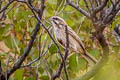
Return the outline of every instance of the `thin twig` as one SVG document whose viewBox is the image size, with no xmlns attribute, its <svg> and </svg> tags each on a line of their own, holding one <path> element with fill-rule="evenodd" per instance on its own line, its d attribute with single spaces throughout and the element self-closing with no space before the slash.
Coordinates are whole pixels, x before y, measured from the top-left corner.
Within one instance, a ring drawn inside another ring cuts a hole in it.
<svg viewBox="0 0 120 80">
<path fill-rule="evenodd" d="M 79 6 L 79 0 L 76 0 L 76 5 Z"/>
<path fill-rule="evenodd" d="M 99 1 L 97 0 L 95 0 L 96 6 L 99 6 Z"/>
<path fill-rule="evenodd" d="M 6 10 L 9 6 L 10 5 L 16 0 L 9 0 L 9 1 L 6 5 L 6 6 L 1 9 L 0 12 L 1 13 Z"/>
<path fill-rule="evenodd" d="M 10 56 L 8 51 L 8 59 L 6 69 L 6 74 L 7 72 L 8 74 L 8 69 L 10 61 Z M 6 80 L 9 80 L 7 78 L 7 73 L 6 75 Z"/>
<path fill-rule="evenodd" d="M 90 18 L 90 14 L 88 13 L 84 10 L 77 6 L 71 2 L 69 1 L 71 0 L 66 0 L 67 4 L 68 4 L 77 10 L 85 16 L 89 18 Z"/>
<path fill-rule="evenodd" d="M 69 36 L 68 32 L 67 25 L 65 25 L 66 38 L 66 47 L 64 59 L 65 63 L 64 61 L 64 70 L 66 75 L 66 79 L 69 80 L 68 74 L 66 68 L 66 60 L 68 56 L 69 50 Z"/>
<path fill-rule="evenodd" d="M 90 0 L 89 1 L 92 8 L 93 11 L 95 7 L 94 8 L 94 3 Z"/>
<path fill-rule="evenodd" d="M 92 8 L 93 11 L 95 7 L 93 2 L 90 0 L 89 1 Z"/>
<path fill-rule="evenodd" d="M 65 0 L 62 0 L 59 6 L 58 7 L 56 12 L 55 14 L 56 16 L 61 7 L 64 1 Z M 64 7 L 63 6 L 63 8 L 64 8 Z"/>
<path fill-rule="evenodd" d="M 53 37 L 47 28 L 42 22 L 39 18 L 35 13 L 34 10 L 31 5 L 30 6 L 28 2 L 27 4 L 29 8 L 30 8 L 34 15 L 37 20 L 47 32 L 50 37 L 57 47 L 58 48 L 58 52 L 62 59 L 63 61 L 63 56 L 60 50 L 60 48 L 57 43 L 54 39 Z"/>
<path fill-rule="evenodd" d="M 66 46 L 64 59 L 61 63 L 55 75 L 52 76 L 51 80 L 54 80 L 60 76 L 62 69 L 64 66 L 64 70 L 66 75 L 66 79 L 69 80 L 66 68 L 66 63 L 65 63 L 68 56 L 69 48 L 69 37 L 67 27 L 67 25 L 65 25 L 66 38 Z"/>
<path fill-rule="evenodd" d="M 28 55 L 33 45 L 34 41 L 36 38 L 37 32 L 39 31 L 40 27 L 40 23 L 38 22 L 35 27 L 34 31 L 32 35 L 28 45 L 22 56 L 21 56 L 19 60 L 18 58 L 18 60 L 14 65 L 12 69 L 8 72 L 8 74 L 7 78 L 9 78 L 10 75 L 15 71 L 20 68 L 21 65 Z M 42 4 L 41 9 L 42 12 L 39 13 L 41 13 L 39 17 L 40 17 L 41 20 L 41 18 L 45 7 L 44 6 L 44 0 L 42 0 Z"/>
<path fill-rule="evenodd" d="M 110 6 L 109 10 L 110 8 L 110 12 L 104 17 L 103 22 L 106 24 L 108 24 L 108 21 L 110 24 L 111 20 L 112 22 L 114 18 L 120 10 L 120 5 L 117 4 L 119 4 L 119 0 L 118 2 L 113 5 L 115 6 L 112 6 L 112 10 Z M 118 5 L 118 6 L 117 7 L 117 5 Z"/>
<path fill-rule="evenodd" d="M 27 64 L 26 65 L 22 65 L 21 68 L 28 67 L 34 63 L 38 61 L 44 56 L 46 55 L 51 45 L 51 42 L 48 46 L 48 48 L 45 52 L 44 49 L 44 48 L 46 44 L 45 42 L 44 45 L 44 46 L 41 52 L 40 48 L 41 50 L 40 46 L 41 44 L 39 42 L 39 54 L 38 58 L 37 58 L 33 60 Z M 47 37 L 46 35 L 45 41 L 46 43 Z M 41 39 L 41 34 L 40 37 Z"/>
<path fill-rule="evenodd" d="M 39 32 L 40 25 L 41 24 L 37 23 L 33 33 L 30 40 L 28 45 L 26 49 L 20 59 L 18 59 L 18 60 L 14 65 L 12 69 L 8 72 L 8 79 L 10 75 L 19 68 L 20 68 L 21 65 L 25 59 L 28 55 L 33 45 L 33 43 L 36 37 L 38 30 Z"/>
<path fill-rule="evenodd" d="M 38 70 L 39 66 L 36 66 L 36 75 L 35 79 L 38 80 L 38 75 L 39 71 Z"/>
<path fill-rule="evenodd" d="M 84 1 L 86 5 L 87 10 L 88 8 L 89 13 L 91 13 L 91 11 L 86 0 L 84 0 Z"/>
<path fill-rule="evenodd" d="M 56 14 L 59 15 L 62 13 L 66 6 L 66 3 L 65 3 L 62 9 L 60 10 L 62 11 L 58 11 L 60 12 Z"/>
<path fill-rule="evenodd" d="M 103 9 L 107 4 L 107 2 L 110 0 L 103 0 L 102 4 L 95 8 L 95 13 L 97 13 Z"/>
</svg>

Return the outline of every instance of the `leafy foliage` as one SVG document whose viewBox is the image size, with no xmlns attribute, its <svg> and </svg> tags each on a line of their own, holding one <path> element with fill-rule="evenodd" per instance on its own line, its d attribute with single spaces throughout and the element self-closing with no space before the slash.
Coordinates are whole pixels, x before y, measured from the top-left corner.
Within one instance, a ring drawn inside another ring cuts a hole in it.
<svg viewBox="0 0 120 80">
<path fill-rule="evenodd" d="M 14 3 L 10 5 L 9 9 L 5 12 L 5 19 L 0 22 L 0 58 L 2 62 L 3 70 L 6 70 L 6 67 L 9 61 L 8 69 L 12 67 L 13 65 L 17 60 L 23 53 L 27 46 L 36 23 L 37 22 L 29 8 L 24 4 L 15 2 Z M 37 36 L 34 44 L 32 50 L 31 50 L 29 55 L 22 65 L 24 65 L 35 59 L 40 55 L 44 55 L 40 60 L 34 63 L 30 66 L 29 65 L 30 69 L 22 68 L 18 69 L 10 79 L 11 80 L 35 80 L 35 78 L 38 68 L 38 78 L 41 80 L 49 80 L 53 74 L 57 71 L 58 67 L 61 62 L 60 55 L 59 57 L 57 46 L 56 48 L 55 44 L 50 45 L 51 44 L 51 40 L 48 36 L 47 32 L 41 27 L 40 26 L 40 30 Z M 59 14 L 75 32 L 77 32 L 81 39 L 85 45 L 88 52 L 96 58 L 99 59 L 102 54 L 102 50 L 97 40 L 94 41 L 90 39 L 91 33 L 93 31 L 94 31 L 92 22 L 87 18 L 73 8 L 65 5 L 65 0 L 46 0 L 45 4 L 46 6 L 43 17 L 42 21 L 49 29 L 52 34 L 52 30 L 48 20 L 51 16 Z M 120 80 L 119 75 L 120 77 L 120 44 L 116 47 L 112 46 L 108 46 L 110 47 L 110 55 L 108 63 L 102 68 L 96 76 L 94 76 L 92 80 Z M 70 80 L 74 80 L 74 78 L 79 77 L 89 70 L 91 68 L 83 58 L 81 58 L 80 54 L 76 53 L 69 57 L 66 64 L 67 69 Z M 114 36 L 113 36 L 112 32 L 116 24 L 120 24 L 120 15 L 117 15 L 112 25 L 109 25 L 112 27 L 107 28 L 104 33 L 107 39 L 107 42 L 110 43 L 114 44 L 118 44 L 115 40 Z M 39 0 L 35 0 L 32 4 L 37 4 L 35 5 L 39 8 L 41 4 Z M 83 6 L 85 6 L 84 0 L 80 0 L 79 4 L 83 9 L 87 9 Z M 60 76 L 61 80 L 65 80 L 65 76 L 64 71 L 62 71 L 62 75 Z M 5 0 L 2 5 L 2 8 L 6 4 L 9 0 Z M 61 46 L 60 48 L 63 54 L 64 50 Z M 50 47 L 48 51 L 46 51 L 48 48 L 48 44 Z M 72 55 L 73 52 L 68 53 Z M 7 59 L 10 58 L 9 60 Z"/>
</svg>

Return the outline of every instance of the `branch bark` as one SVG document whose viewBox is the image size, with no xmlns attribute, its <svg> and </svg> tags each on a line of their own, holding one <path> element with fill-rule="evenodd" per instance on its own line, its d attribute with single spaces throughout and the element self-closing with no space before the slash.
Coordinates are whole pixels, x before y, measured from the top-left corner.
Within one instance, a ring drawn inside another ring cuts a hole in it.
<svg viewBox="0 0 120 80">
<path fill-rule="evenodd" d="M 61 57 L 62 61 L 57 72 L 52 78 L 51 80 L 55 80 L 58 76 L 59 77 L 64 66 L 64 72 L 65 70 L 67 80 L 68 80 L 68 76 L 66 71 L 65 68 L 66 64 L 65 63 L 69 50 L 68 51 L 69 47 L 69 39 L 67 37 L 68 36 L 66 32 L 66 37 L 67 42 L 66 44 L 67 46 L 65 51 L 65 55 L 63 58 L 63 55 L 62 55 L 59 47 L 56 42 L 53 38 L 48 30 L 45 26 L 41 21 L 42 15 L 45 7 L 44 2 L 45 4 L 45 0 L 41 0 L 41 8 L 40 10 L 35 8 L 31 5 L 31 2 L 27 3 L 26 2 L 25 0 L 10 0 L 6 5 L 6 6 L 1 9 L 0 12 L 1 13 L 5 11 L 8 7 L 11 4 L 15 1 L 20 2 L 27 4 L 29 8 L 30 8 L 38 22 L 37 23 L 35 27 L 34 31 L 32 35 L 28 45 L 26 49 L 22 55 L 14 65 L 12 69 L 9 70 L 7 74 L 7 78 L 18 69 L 22 66 L 21 65 L 26 58 L 28 56 L 31 49 L 33 45 L 34 41 L 36 38 L 37 32 L 39 31 L 40 27 L 41 24 L 42 26 L 45 30 L 46 30 L 50 37 L 53 41 L 57 47 L 59 51 L 60 52 L 58 52 Z M 78 79 L 83 80 L 87 80 L 94 76 L 107 62 L 108 61 L 109 49 L 108 45 L 106 41 L 103 33 L 104 29 L 106 26 L 107 23 L 108 25 L 110 21 L 115 17 L 117 13 L 120 9 L 120 5 L 115 8 L 114 14 L 112 13 L 110 13 L 110 17 L 109 14 L 107 18 L 105 18 L 105 21 L 107 22 L 101 21 L 104 23 L 99 23 L 99 25 L 95 25 L 97 24 L 93 22 L 94 26 L 94 27 L 96 30 L 96 31 L 93 35 L 99 42 L 102 47 L 103 51 L 103 53 L 102 57 L 99 61 L 91 70 L 81 77 Z M 73 4 L 75 3 L 70 2 L 70 0 L 66 0 L 67 4 L 71 6 L 77 10 L 85 16 L 90 19 L 94 17 L 90 15 L 91 13 L 89 13 L 82 9 L 77 5 Z M 95 8 L 93 10 L 94 13 L 92 14 L 95 14 L 102 10 L 107 4 L 108 0 L 105 0 Z M 90 9 L 87 4 L 87 2 L 86 4 L 86 8 L 87 6 L 89 11 Z M 2 71 L 2 69 L 0 65 L 0 74 Z M 67 33 L 67 28 L 66 31 Z M 86 2 L 86 0 L 84 1 Z M 112 12 L 114 11 L 110 11 Z M 119 3 L 119 0 L 118 1 Z"/>
<path fill-rule="evenodd" d="M 102 5 L 100 5 L 96 8 L 95 9 L 95 13 L 97 13 L 103 9 L 107 4 L 107 2 L 110 0 L 105 0 L 100 4 Z"/>
<path fill-rule="evenodd" d="M 65 25 L 66 39 L 66 46 L 64 58 L 61 63 L 55 75 L 52 76 L 51 80 L 54 80 L 60 76 L 63 68 L 64 66 L 64 70 L 66 75 L 66 80 L 69 80 L 66 68 L 66 60 L 68 56 L 69 50 L 69 38 L 68 34 L 67 25 Z"/>
<path fill-rule="evenodd" d="M 5 11 L 9 6 L 10 5 L 16 0 L 10 0 L 6 5 L 6 6 L 1 9 L 0 12 L 1 13 Z"/>
<path fill-rule="evenodd" d="M 86 12 L 86 11 L 82 9 L 78 6 L 77 6 L 71 2 L 69 1 L 71 0 L 66 0 L 67 3 L 71 6 L 77 10 L 85 16 L 89 18 L 90 18 L 90 14 Z"/>
<path fill-rule="evenodd" d="M 33 33 L 31 37 L 31 40 L 30 40 L 28 45 L 26 49 L 20 59 L 15 63 L 13 67 L 8 73 L 8 79 L 10 75 L 15 71 L 20 68 L 21 65 L 28 55 L 33 45 L 34 41 L 36 38 L 37 32 L 38 32 L 40 28 L 40 24 L 38 23 L 37 23 Z"/>
<path fill-rule="evenodd" d="M 39 31 L 40 27 L 40 23 L 38 21 L 35 27 L 34 31 L 32 35 L 28 45 L 22 56 L 21 56 L 19 60 L 18 58 L 18 60 L 14 65 L 12 69 L 8 71 L 7 76 L 7 80 L 9 78 L 11 74 L 15 72 L 15 71 L 21 67 L 21 65 L 26 58 L 28 56 L 31 49 L 33 45 L 34 41 L 36 38 L 37 32 Z M 42 16 L 45 6 L 44 5 L 44 0 L 42 0 L 41 10 L 40 14 L 40 18 L 41 20 Z"/>
<path fill-rule="evenodd" d="M 89 13 L 87 13 L 83 10 L 80 9 L 79 11 L 79 7 L 78 7 L 72 3 L 68 0 L 66 0 L 69 4 L 70 5 L 80 12 L 81 13 L 89 18 L 93 23 L 94 29 L 95 27 L 96 32 L 94 32 L 93 37 L 97 37 L 96 38 L 99 42 L 103 50 L 103 54 L 101 59 L 99 61 L 92 69 L 82 76 L 78 78 L 75 79 L 78 80 L 78 79 L 81 80 L 88 80 L 94 76 L 103 66 L 107 63 L 109 54 L 109 47 L 104 36 L 103 32 L 105 28 L 106 27 L 107 27 L 108 24 L 111 24 L 109 23 L 110 21 L 107 22 L 107 25 L 102 21 L 98 21 L 100 20 L 98 19 L 93 20 L 93 19 L 96 14 L 97 13 L 103 9 L 107 4 L 108 0 L 104 0 L 101 4 L 97 5 L 99 6 L 95 8 L 91 11 L 93 12 L 90 16 Z M 116 16 L 112 17 L 113 18 Z"/>
</svg>

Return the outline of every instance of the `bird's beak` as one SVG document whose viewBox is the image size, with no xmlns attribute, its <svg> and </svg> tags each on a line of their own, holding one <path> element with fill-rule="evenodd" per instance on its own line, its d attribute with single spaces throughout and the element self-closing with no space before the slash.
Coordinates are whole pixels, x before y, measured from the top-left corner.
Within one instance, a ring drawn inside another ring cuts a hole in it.
<svg viewBox="0 0 120 80">
<path fill-rule="evenodd" d="M 50 16 L 49 21 L 52 21 L 52 17 L 51 18 Z"/>
<path fill-rule="evenodd" d="M 52 20 L 51 16 L 48 20 L 49 20 L 51 25 L 52 25 L 53 18 Z"/>
<path fill-rule="evenodd" d="M 47 19 L 50 21 L 51 21 L 51 18 Z"/>
</svg>

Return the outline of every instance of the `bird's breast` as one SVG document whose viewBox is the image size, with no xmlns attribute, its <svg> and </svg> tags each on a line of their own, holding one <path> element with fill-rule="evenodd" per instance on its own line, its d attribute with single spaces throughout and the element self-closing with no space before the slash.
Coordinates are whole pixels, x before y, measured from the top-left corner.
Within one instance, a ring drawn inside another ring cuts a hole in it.
<svg viewBox="0 0 120 80">
<path fill-rule="evenodd" d="M 54 31 L 55 37 L 62 38 L 60 37 L 64 34 L 63 30 L 62 30 L 58 28 L 54 27 Z"/>
<path fill-rule="evenodd" d="M 57 41 L 64 47 L 65 47 L 66 40 L 65 31 L 63 29 L 55 28 L 54 29 L 54 34 Z"/>
</svg>

